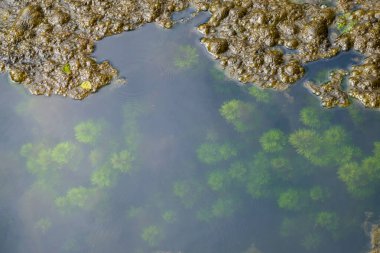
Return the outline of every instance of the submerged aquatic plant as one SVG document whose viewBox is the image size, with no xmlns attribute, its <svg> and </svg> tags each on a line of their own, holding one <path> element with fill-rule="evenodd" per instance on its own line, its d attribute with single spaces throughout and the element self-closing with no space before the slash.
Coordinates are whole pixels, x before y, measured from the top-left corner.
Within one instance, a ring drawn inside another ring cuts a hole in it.
<svg viewBox="0 0 380 253">
<path fill-rule="evenodd" d="M 101 164 L 101 163 L 104 159 L 105 155 L 103 151 L 100 149 L 95 149 L 91 150 L 88 156 L 88 158 L 92 166 L 95 167 Z"/>
<path fill-rule="evenodd" d="M 228 122 L 234 125 L 235 129 L 239 132 L 245 132 L 253 129 L 256 124 L 254 124 L 253 119 L 255 115 L 256 109 L 252 104 L 237 100 L 234 99 L 224 103 L 220 109 L 220 113 L 226 120 Z M 254 119 L 257 121 L 257 118 Z"/>
<path fill-rule="evenodd" d="M 193 47 L 189 45 L 180 45 L 177 50 L 175 59 L 174 64 L 177 68 L 184 69 L 188 69 L 194 67 L 198 64 L 199 60 L 199 56 L 196 48 Z"/>
<path fill-rule="evenodd" d="M 290 181 L 294 180 L 303 175 L 308 173 L 307 169 L 302 168 L 298 168 L 297 165 L 292 164 L 293 160 L 285 157 L 283 156 L 280 156 L 270 159 L 271 170 L 276 178 L 278 178 L 283 181 Z"/>
<path fill-rule="evenodd" d="M 301 243 L 304 248 L 309 251 L 313 251 L 317 250 L 320 246 L 322 242 L 321 236 L 317 233 L 309 233 L 305 235 Z"/>
<path fill-rule="evenodd" d="M 306 107 L 301 110 L 300 115 L 300 121 L 306 126 L 312 128 L 319 129 L 328 125 L 328 117 L 323 111 L 318 108 L 312 107 Z"/>
<path fill-rule="evenodd" d="M 104 129 L 104 124 L 101 122 L 97 122 L 92 120 L 88 120 L 80 123 L 74 127 L 76 140 L 82 143 L 89 144 L 93 144 L 97 141 Z"/>
<path fill-rule="evenodd" d="M 300 210 L 306 205 L 305 200 L 307 199 L 304 191 L 296 189 L 289 189 L 285 191 L 280 193 L 278 200 L 278 206 L 283 209 L 285 209 L 291 211 L 298 211 Z"/>
<path fill-rule="evenodd" d="M 211 75 L 214 80 L 219 82 L 224 81 L 226 80 L 226 76 L 224 72 L 216 66 L 214 66 L 214 67 L 209 70 L 211 71 L 209 71 Z"/>
<path fill-rule="evenodd" d="M 42 218 L 40 219 L 36 222 L 34 227 L 43 234 L 44 234 L 49 231 L 50 227 L 51 229 L 52 224 L 51 220 L 48 218 Z"/>
<path fill-rule="evenodd" d="M 41 179 L 51 177 L 48 179 L 53 179 L 53 174 L 63 168 L 75 171 L 82 158 L 82 150 L 76 145 L 72 142 L 68 141 L 59 143 L 52 148 L 51 148 L 41 143 L 37 144 L 33 144 L 29 143 L 23 145 L 19 153 L 27 159 L 27 163 L 26 163 L 28 171 L 33 174 L 38 176 L 40 180 Z"/>
<path fill-rule="evenodd" d="M 213 204 L 211 208 L 211 210 L 213 217 L 218 218 L 222 218 L 229 217 L 235 212 L 236 208 L 236 200 L 230 197 L 220 197 L 222 198 L 218 198 Z"/>
<path fill-rule="evenodd" d="M 357 149 L 348 144 L 347 132 L 341 126 L 332 126 L 321 134 L 317 133 L 315 130 L 305 129 L 301 129 L 293 133 L 289 137 L 289 141 L 297 151 L 297 152 L 305 157 L 313 164 L 318 166 L 339 165 L 348 162 L 360 152 Z"/>
<path fill-rule="evenodd" d="M 359 107 L 356 103 L 355 105 L 353 105 L 348 108 L 348 112 L 353 122 L 356 126 L 359 126 L 364 123 L 365 118 L 364 115 L 364 108 Z"/>
<path fill-rule="evenodd" d="M 373 156 L 366 157 L 360 162 L 348 162 L 344 164 L 339 168 L 338 173 L 339 177 L 346 185 L 347 189 L 354 197 L 361 198 L 365 198 L 371 196 L 375 193 L 378 192 L 378 188 L 380 184 L 380 142 L 375 142 L 374 145 Z"/>
<path fill-rule="evenodd" d="M 334 70 L 327 68 L 328 69 L 323 69 L 319 70 L 316 74 L 312 79 L 315 83 L 319 83 L 318 84 L 327 82 L 329 79 L 330 75 Z"/>
<path fill-rule="evenodd" d="M 144 211 L 142 207 L 141 207 L 132 206 L 128 208 L 127 213 L 127 217 L 128 219 L 132 219 L 137 217 L 141 215 L 143 212 Z"/>
<path fill-rule="evenodd" d="M 229 196 L 218 197 L 209 207 L 199 209 L 196 214 L 197 219 L 204 222 L 210 222 L 216 219 L 227 218 L 232 216 L 238 208 L 238 201 L 236 198 Z"/>
<path fill-rule="evenodd" d="M 241 183 L 246 181 L 247 171 L 248 173 L 246 165 L 239 161 L 236 161 L 231 164 L 228 170 L 228 176 L 233 180 L 235 180 Z"/>
<path fill-rule="evenodd" d="M 260 138 L 260 142 L 262 147 L 264 151 L 269 152 L 278 152 L 283 151 L 287 143 L 286 137 L 284 133 L 280 130 L 276 129 L 272 129 L 263 134 Z"/>
<path fill-rule="evenodd" d="M 373 189 L 368 186 L 373 181 L 370 175 L 367 170 L 362 169 L 360 165 L 356 162 L 352 162 L 343 165 L 339 168 L 338 173 L 339 177 L 346 185 L 347 189 L 353 196 L 361 198 L 370 196 L 374 193 Z"/>
<path fill-rule="evenodd" d="M 51 153 L 52 160 L 60 165 L 65 165 L 71 162 L 75 159 L 75 157 L 79 152 L 79 151 L 78 147 L 74 144 L 70 142 L 63 142 L 58 144 L 53 148 L 53 149 Z"/>
<path fill-rule="evenodd" d="M 324 211 L 320 212 L 316 215 L 316 221 L 315 221 L 318 226 L 327 230 L 331 232 L 335 232 L 338 228 L 339 224 L 339 219 L 338 215 L 334 212 Z"/>
<path fill-rule="evenodd" d="M 100 188 L 104 188 L 111 187 L 115 181 L 117 176 L 117 173 L 112 169 L 108 166 L 106 165 L 93 172 L 91 176 L 91 183 L 95 186 Z"/>
<path fill-rule="evenodd" d="M 320 137 L 316 131 L 307 129 L 301 129 L 289 135 L 289 142 L 296 148 L 297 152 L 312 161 L 316 160 L 317 163 L 319 159 L 318 155 L 317 155 L 321 148 L 321 141 Z"/>
<path fill-rule="evenodd" d="M 312 200 L 318 202 L 325 202 L 330 196 L 331 195 L 328 189 L 324 188 L 320 186 L 315 186 L 311 188 L 309 192 L 310 198 Z"/>
<path fill-rule="evenodd" d="M 94 192 L 95 193 L 93 189 L 91 189 L 80 186 L 81 187 L 75 187 L 68 190 L 65 196 L 62 196 L 55 199 L 55 203 L 56 205 L 61 211 L 66 212 L 71 210 L 77 208 L 85 209 L 90 208 L 90 201 L 93 196 Z"/>
<path fill-rule="evenodd" d="M 298 220 L 297 220 L 293 218 L 285 217 L 282 221 L 280 228 L 280 232 L 281 236 L 286 237 L 288 237 L 297 233 L 300 229 L 299 230 Z"/>
<path fill-rule="evenodd" d="M 111 158 L 111 163 L 113 168 L 120 171 L 120 172 L 127 173 L 125 172 L 130 172 L 132 168 L 132 163 L 134 160 L 135 159 L 131 152 L 128 150 L 124 150 L 117 153 L 113 154 Z"/>
<path fill-rule="evenodd" d="M 223 144 L 211 143 L 203 143 L 197 150 L 197 156 L 199 160 L 200 161 L 206 164 L 214 164 L 223 161 L 225 161 L 237 155 L 237 150 L 231 145 L 227 143 Z"/>
<path fill-rule="evenodd" d="M 52 167 L 53 162 L 51 156 L 51 149 L 47 148 L 43 145 L 33 145 L 32 143 L 28 143 L 23 145 L 20 151 L 21 155 L 27 158 L 26 166 L 29 172 L 33 174 L 41 176 L 48 172 L 49 171 L 54 169 L 53 165 Z"/>
<path fill-rule="evenodd" d="M 222 94 L 229 95 L 236 90 L 240 88 L 238 87 L 230 84 L 232 83 L 228 82 L 229 79 L 223 71 L 219 67 L 215 66 L 209 70 L 209 72 L 213 80 L 212 85 L 215 91 Z"/>
<path fill-rule="evenodd" d="M 152 225 L 143 229 L 141 236 L 141 237 L 148 245 L 152 247 L 156 246 L 164 239 L 164 235 L 162 230 L 157 226 L 153 225 Z"/>
<path fill-rule="evenodd" d="M 340 126 L 332 126 L 323 133 L 323 137 L 322 137 L 325 144 L 330 145 L 338 145 L 343 143 L 347 141 L 348 140 L 348 136 L 345 130 Z"/>
<path fill-rule="evenodd" d="M 225 188 L 228 180 L 227 176 L 225 172 L 220 170 L 213 170 L 208 176 L 208 182 L 207 180 L 208 185 L 211 189 L 215 191 L 219 191 Z"/>
<path fill-rule="evenodd" d="M 177 216 L 176 212 L 170 210 L 163 212 L 162 218 L 168 223 L 173 223 L 177 221 Z"/>
<path fill-rule="evenodd" d="M 200 196 L 203 191 L 203 187 L 198 182 L 190 180 L 183 180 L 179 181 L 176 181 L 173 185 L 173 194 L 180 199 L 182 203 L 186 208 L 190 208 L 194 206 L 197 201 L 198 201 Z"/>
<path fill-rule="evenodd" d="M 247 192 L 253 197 L 251 198 L 257 199 L 267 197 L 271 195 L 272 176 L 269 171 L 270 164 L 267 158 L 264 153 L 257 153 L 253 161 L 248 165 L 248 169 L 249 173 L 248 172 L 246 184 Z"/>
<path fill-rule="evenodd" d="M 254 97 L 256 100 L 256 101 L 264 103 L 270 103 L 271 99 L 271 95 L 270 95 L 269 91 L 263 89 L 255 86 L 250 86 L 248 89 L 250 95 Z"/>
</svg>

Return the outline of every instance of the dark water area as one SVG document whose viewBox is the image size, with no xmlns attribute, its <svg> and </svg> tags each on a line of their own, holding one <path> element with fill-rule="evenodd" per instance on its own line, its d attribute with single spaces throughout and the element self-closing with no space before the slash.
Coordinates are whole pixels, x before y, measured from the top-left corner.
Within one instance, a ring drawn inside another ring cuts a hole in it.
<svg viewBox="0 0 380 253">
<path fill-rule="evenodd" d="M 155 252 L 212 253 L 342 252 L 351 253 L 369 252 L 369 238 L 365 230 L 379 219 L 380 165 L 380 148 L 373 144 L 380 140 L 379 125 L 380 113 L 376 110 L 369 110 L 355 104 L 349 108 L 327 110 L 299 83 L 284 93 L 241 86 L 225 77 L 199 43 L 199 37 L 194 27 L 208 17 L 200 15 L 187 24 L 178 24 L 173 30 L 164 30 L 154 25 L 148 25 L 135 31 L 108 38 L 98 43 L 95 55 L 98 60 L 109 60 L 127 80 L 126 84 L 113 83 L 83 101 L 76 101 L 59 97 L 38 97 L 27 94 L 22 87 L 9 82 L 6 76 L 1 76 L 0 139 L 0 253 L 103 252 L 151 253 Z M 349 52 L 331 60 L 307 65 L 309 73 L 303 80 L 323 80 L 335 67 L 347 68 L 357 56 Z"/>
</svg>

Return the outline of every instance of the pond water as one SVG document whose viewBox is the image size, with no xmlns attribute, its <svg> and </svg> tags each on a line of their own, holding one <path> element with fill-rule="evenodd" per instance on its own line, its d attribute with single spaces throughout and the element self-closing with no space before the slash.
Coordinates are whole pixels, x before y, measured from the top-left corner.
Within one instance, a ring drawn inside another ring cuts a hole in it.
<svg viewBox="0 0 380 253">
<path fill-rule="evenodd" d="M 173 30 L 164 30 L 154 25 L 148 25 L 138 30 L 106 39 L 98 43 L 95 55 L 98 60 L 109 59 L 127 80 L 126 84 L 113 83 L 81 102 L 59 97 L 38 97 L 30 95 L 20 86 L 9 82 L 6 76 L 1 76 L 0 141 L 0 252 L 10 253 L 27 252 L 109 252 L 148 253 L 155 252 L 210 253 L 345 252 L 349 253 L 368 252 L 370 247 L 368 233 L 369 225 L 377 221 L 380 210 L 380 151 L 379 112 L 354 105 L 347 109 L 327 110 L 321 107 L 318 100 L 301 87 L 304 80 L 326 80 L 329 71 L 359 61 L 353 53 L 347 53 L 333 59 L 308 65 L 309 74 L 298 84 L 283 93 L 241 86 L 225 77 L 201 46 L 195 27 L 208 17 L 200 15 L 189 23 L 177 25 Z"/>
</svg>

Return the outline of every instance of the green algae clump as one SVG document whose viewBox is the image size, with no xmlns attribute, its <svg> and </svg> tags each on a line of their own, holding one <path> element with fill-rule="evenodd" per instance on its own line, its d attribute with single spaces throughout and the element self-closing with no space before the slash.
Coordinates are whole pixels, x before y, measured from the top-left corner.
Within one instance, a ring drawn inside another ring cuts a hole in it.
<svg viewBox="0 0 380 253">
<path fill-rule="evenodd" d="M 102 123 L 97 122 L 90 120 L 77 124 L 74 129 L 75 131 L 75 136 L 78 142 L 89 144 L 93 144 L 97 141 L 100 136 L 102 132 L 104 127 L 103 127 Z"/>
</svg>

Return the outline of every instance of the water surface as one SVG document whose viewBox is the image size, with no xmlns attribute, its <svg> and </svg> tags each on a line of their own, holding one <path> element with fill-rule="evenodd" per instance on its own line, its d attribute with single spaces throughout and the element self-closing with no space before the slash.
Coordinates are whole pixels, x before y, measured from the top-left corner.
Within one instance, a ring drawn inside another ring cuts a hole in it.
<svg viewBox="0 0 380 253">
<path fill-rule="evenodd" d="M 378 112 L 355 105 L 348 109 L 327 110 L 319 106 L 318 100 L 302 88 L 302 81 L 284 93 L 259 90 L 241 86 L 225 77 L 202 47 L 194 27 L 207 17 L 201 16 L 188 23 L 179 25 L 174 30 L 163 30 L 154 25 L 148 25 L 138 30 L 106 39 L 98 43 L 95 55 L 98 60 L 109 59 L 127 80 L 126 84 L 113 84 L 81 102 L 59 97 L 38 97 L 27 94 L 22 87 L 9 82 L 6 76 L 1 76 L 0 146 L 2 161 L 0 168 L 0 252 L 137 252 L 230 253 L 256 252 L 254 247 L 265 253 L 288 252 L 344 252 L 351 253 L 366 252 L 369 248 L 366 230 L 371 222 L 376 222 L 379 214 L 379 199 L 380 159 L 373 152 L 375 142 L 380 141 Z M 328 72 L 338 67 L 348 68 L 356 56 L 349 52 L 332 60 L 309 64 L 309 74 L 303 80 L 326 79 Z"/>
</svg>

